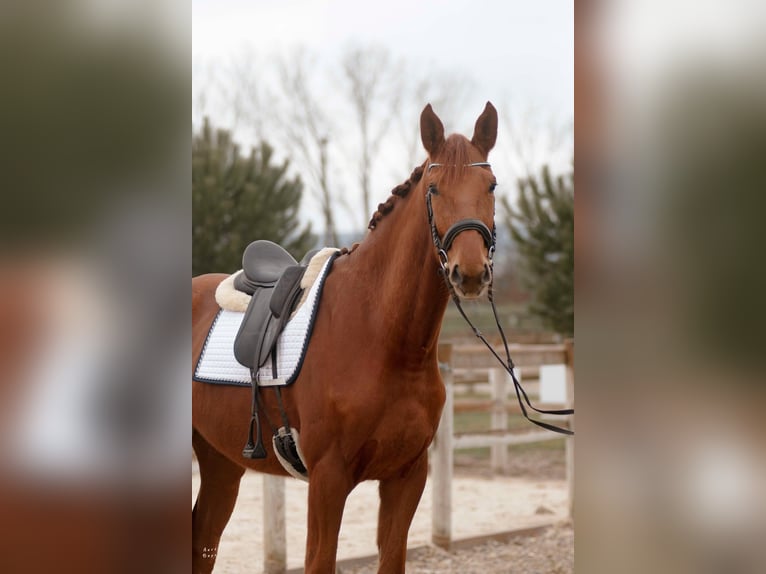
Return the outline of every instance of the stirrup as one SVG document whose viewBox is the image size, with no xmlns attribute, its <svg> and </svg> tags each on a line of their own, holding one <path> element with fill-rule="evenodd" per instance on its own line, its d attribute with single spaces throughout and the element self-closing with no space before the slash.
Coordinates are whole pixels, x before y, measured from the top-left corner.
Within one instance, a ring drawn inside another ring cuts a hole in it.
<svg viewBox="0 0 766 574">
<path fill-rule="evenodd" d="M 250 459 L 264 459 L 268 456 L 263 444 L 261 428 L 259 417 L 256 411 L 252 417 L 249 429 L 248 441 L 242 452 L 242 457 Z M 254 425 L 257 431 L 255 443 L 253 440 L 253 433 Z"/>
</svg>

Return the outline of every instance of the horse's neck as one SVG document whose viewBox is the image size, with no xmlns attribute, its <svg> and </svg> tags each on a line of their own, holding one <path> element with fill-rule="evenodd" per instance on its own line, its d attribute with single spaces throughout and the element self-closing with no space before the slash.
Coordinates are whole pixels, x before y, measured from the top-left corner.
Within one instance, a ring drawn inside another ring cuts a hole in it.
<svg viewBox="0 0 766 574">
<path fill-rule="evenodd" d="M 440 327 L 448 299 L 448 292 L 436 263 L 434 248 L 425 216 L 425 204 L 416 187 L 408 197 L 399 199 L 393 210 L 378 225 L 351 256 L 360 271 L 357 277 L 369 279 L 366 285 L 359 285 L 359 289 L 374 290 L 368 296 L 372 330 L 383 339 L 379 342 L 393 351 L 416 361 L 435 351 Z M 422 208 L 422 214 L 417 211 Z"/>
</svg>

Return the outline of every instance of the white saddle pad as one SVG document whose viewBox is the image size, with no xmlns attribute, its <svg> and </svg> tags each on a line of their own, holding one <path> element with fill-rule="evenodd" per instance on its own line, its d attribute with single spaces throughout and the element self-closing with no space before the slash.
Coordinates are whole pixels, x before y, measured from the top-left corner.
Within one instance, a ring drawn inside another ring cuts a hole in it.
<svg viewBox="0 0 766 574">
<path fill-rule="evenodd" d="M 316 280 L 310 288 L 306 300 L 289 321 L 278 339 L 277 348 L 277 377 L 273 376 L 270 360 L 258 373 L 259 386 L 274 386 L 291 384 L 297 378 L 308 344 L 319 303 L 324 282 L 335 257 L 327 258 Z M 217 315 L 209 332 L 195 369 L 194 380 L 201 382 L 242 386 L 250 386 L 251 381 L 250 369 L 240 364 L 234 356 L 233 345 L 245 312 L 230 311 L 221 309 Z"/>
</svg>

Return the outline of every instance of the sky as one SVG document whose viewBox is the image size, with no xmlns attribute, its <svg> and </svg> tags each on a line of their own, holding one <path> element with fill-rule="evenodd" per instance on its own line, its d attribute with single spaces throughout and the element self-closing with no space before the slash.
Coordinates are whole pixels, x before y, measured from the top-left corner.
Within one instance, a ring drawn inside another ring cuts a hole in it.
<svg viewBox="0 0 766 574">
<path fill-rule="evenodd" d="M 527 122 L 529 131 L 546 124 L 562 127 L 573 126 L 574 34 L 573 2 L 553 0 L 534 2 L 523 0 L 388 0 L 374 3 L 354 0 L 192 0 L 193 58 L 195 73 L 193 90 L 199 90 L 204 79 L 197 71 L 202 61 L 208 69 L 225 65 L 236 53 L 249 52 L 265 56 L 267 64 L 271 55 L 303 46 L 317 56 L 319 63 L 326 66 L 338 61 L 345 47 L 352 45 L 375 45 L 419 69 L 434 67 L 446 73 L 470 80 L 471 89 L 465 101 L 463 118 L 443 118 L 445 125 L 470 137 L 473 123 L 487 101 L 492 101 L 499 113 L 503 125 L 504 116 L 516 118 L 516 124 Z M 511 144 L 500 129 L 494 163 L 501 191 L 513 196 L 515 180 L 519 175 L 510 164 Z M 402 165 L 395 176 L 388 170 L 373 174 L 373 188 L 376 202 L 384 200 L 391 188 L 409 175 L 412 165 Z M 563 170 L 572 159 L 572 145 L 550 160 Z M 311 220 L 317 208 L 305 201 L 304 215 Z M 342 229 L 357 225 L 341 214 L 339 225 Z M 217 110 L 205 110 L 215 120 Z M 339 97 L 331 91 L 325 97 Z M 340 185 L 344 190 L 354 185 Z"/>
</svg>

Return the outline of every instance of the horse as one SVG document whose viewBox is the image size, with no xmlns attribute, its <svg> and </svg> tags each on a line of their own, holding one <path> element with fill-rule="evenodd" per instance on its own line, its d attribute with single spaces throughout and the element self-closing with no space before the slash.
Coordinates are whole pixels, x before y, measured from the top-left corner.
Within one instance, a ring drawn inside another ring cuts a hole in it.
<svg viewBox="0 0 766 574">
<path fill-rule="evenodd" d="M 456 133 L 445 138 L 443 123 L 428 103 L 420 117 L 420 136 L 428 156 L 373 214 L 366 236 L 350 249 L 342 249 L 326 279 L 310 342 L 298 378 L 282 392 L 290 424 L 300 430 L 300 445 L 309 477 L 305 573 L 334 573 L 339 532 L 345 502 L 352 489 L 362 481 L 379 480 L 378 544 L 380 573 L 404 573 L 408 532 L 427 480 L 429 447 L 439 423 L 446 395 L 437 360 L 438 335 L 451 290 L 467 300 L 483 296 L 491 284 L 494 243 L 495 178 L 487 159 L 497 137 L 497 111 L 489 101 L 475 123 L 472 139 Z M 246 469 L 286 476 L 269 440 L 266 459 L 243 459 L 242 450 L 251 417 L 251 390 L 245 387 L 213 385 L 194 381 L 193 386 L 193 446 L 199 465 L 200 487 L 193 511 L 193 573 L 211 573 L 219 541 L 235 505 L 240 481 Z M 207 333 L 219 309 L 213 294 L 226 274 L 207 274 L 192 278 L 193 365 L 201 353 Z M 275 393 L 262 393 L 261 407 L 272 421 L 280 419 Z"/>
</svg>

